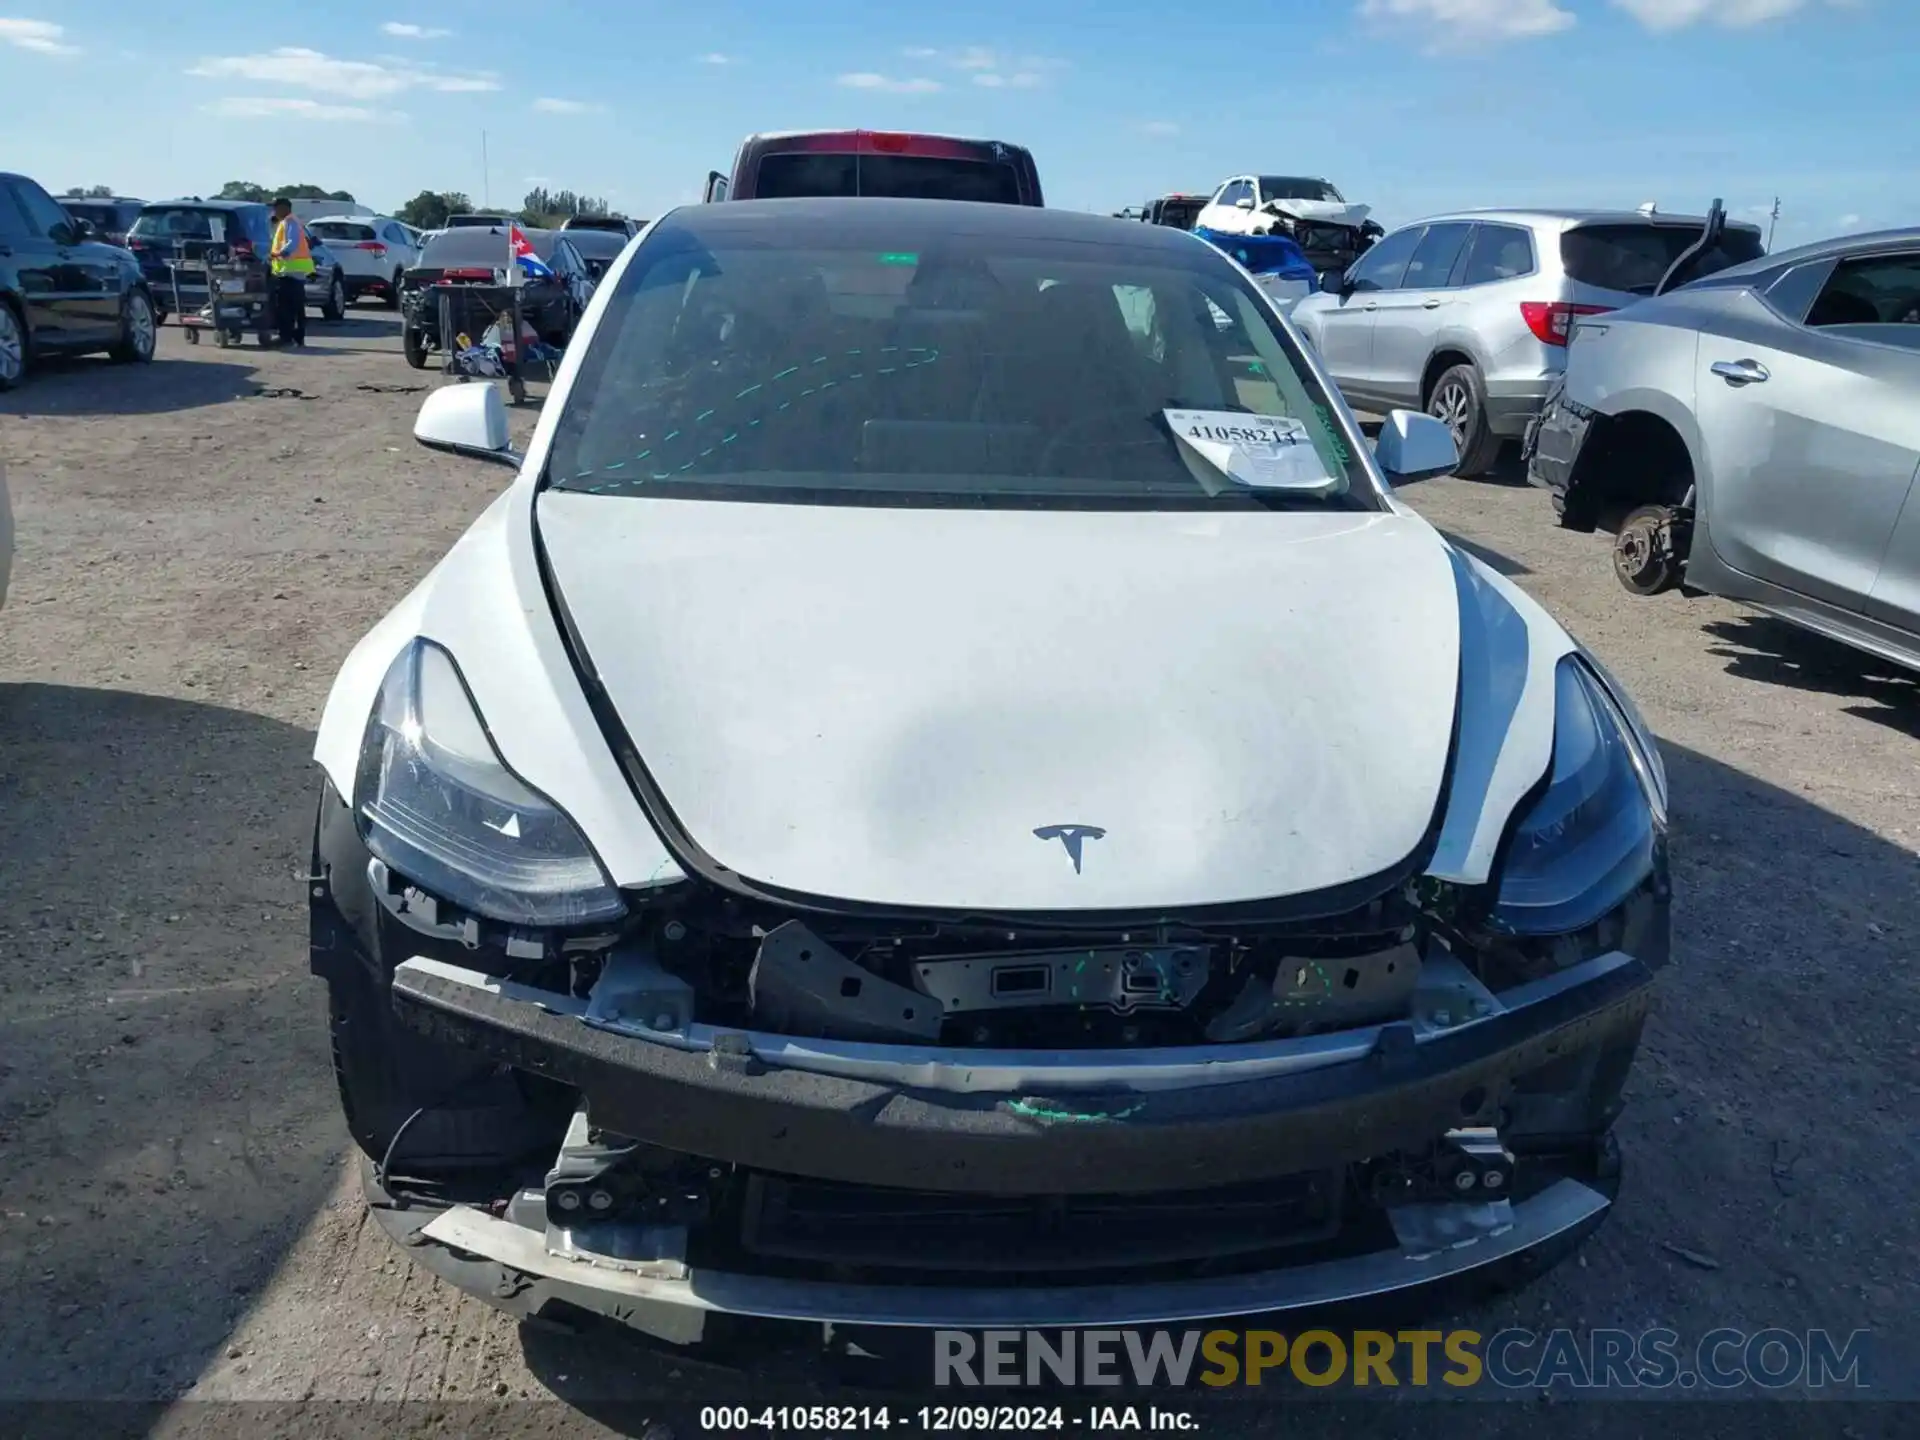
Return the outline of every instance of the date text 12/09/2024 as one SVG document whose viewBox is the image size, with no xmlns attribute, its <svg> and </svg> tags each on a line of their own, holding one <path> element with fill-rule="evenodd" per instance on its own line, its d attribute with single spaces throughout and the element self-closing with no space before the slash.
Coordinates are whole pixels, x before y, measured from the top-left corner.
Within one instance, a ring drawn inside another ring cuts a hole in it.
<svg viewBox="0 0 1920 1440">
<path fill-rule="evenodd" d="M 713 1433 L 853 1432 L 902 1430 L 925 1434 L 1136 1431 L 1195 1432 L 1200 1424 L 1190 1412 L 1153 1406 L 1092 1406 L 1084 1410 L 1059 1406 L 934 1405 L 911 1407 L 825 1405 L 709 1406 L 700 1409 L 700 1431 Z"/>
</svg>

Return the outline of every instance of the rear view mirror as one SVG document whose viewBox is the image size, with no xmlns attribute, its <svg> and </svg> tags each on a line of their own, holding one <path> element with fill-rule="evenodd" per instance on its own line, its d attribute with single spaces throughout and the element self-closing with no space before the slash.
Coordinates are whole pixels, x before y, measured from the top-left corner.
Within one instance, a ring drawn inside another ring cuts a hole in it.
<svg viewBox="0 0 1920 1440">
<path fill-rule="evenodd" d="M 1459 463 L 1459 455 L 1452 433 L 1444 423 L 1431 416 L 1397 408 L 1386 416 L 1375 444 L 1375 460 L 1391 485 L 1397 487 L 1452 473 Z"/>
<path fill-rule="evenodd" d="M 511 447 L 507 411 L 499 389 L 491 384 L 451 385 L 431 393 L 421 407 L 414 429 L 415 440 L 426 446 L 466 457 L 479 459 L 518 468 L 523 457 Z"/>
</svg>

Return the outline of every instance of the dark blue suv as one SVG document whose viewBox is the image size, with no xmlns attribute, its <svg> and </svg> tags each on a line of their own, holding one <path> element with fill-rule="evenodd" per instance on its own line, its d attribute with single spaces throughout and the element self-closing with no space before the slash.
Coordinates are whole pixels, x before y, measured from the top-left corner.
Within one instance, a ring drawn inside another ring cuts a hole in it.
<svg viewBox="0 0 1920 1440">
<path fill-rule="evenodd" d="M 264 260 L 271 250 L 273 222 L 269 206 L 260 203 L 189 198 L 147 204 L 128 232 L 127 246 L 138 258 L 164 320 L 176 303 L 169 263 L 180 259 L 190 264 L 202 262 L 210 250 L 224 249 L 236 255 L 249 253 Z M 345 280 L 338 263 L 321 241 L 309 231 L 309 245 L 316 269 L 306 288 L 307 305 L 318 308 L 326 320 L 340 320 L 347 304 Z M 183 280 L 178 303 L 189 310 L 206 304 L 205 286 L 196 276 L 191 284 Z"/>
</svg>

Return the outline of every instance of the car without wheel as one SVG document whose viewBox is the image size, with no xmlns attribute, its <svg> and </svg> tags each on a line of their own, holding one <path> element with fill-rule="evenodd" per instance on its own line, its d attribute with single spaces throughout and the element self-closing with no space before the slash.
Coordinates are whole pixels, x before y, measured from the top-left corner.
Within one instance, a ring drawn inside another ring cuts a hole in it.
<svg viewBox="0 0 1920 1440">
<path fill-rule="evenodd" d="M 1461 454 L 1460 475 L 1477 476 L 1493 468 L 1506 441 L 1522 437 L 1563 367 L 1570 326 L 1577 317 L 1618 309 L 1652 294 L 1673 264 L 1702 234 L 1704 218 L 1661 214 L 1651 206 L 1627 212 L 1483 210 L 1440 216 L 1397 229 L 1382 238 L 1342 275 L 1325 274 L 1321 291 L 1302 299 L 1289 314 L 1351 403 L 1364 408 L 1419 407 L 1450 426 Z M 1764 251 L 1757 226 L 1727 225 L 1713 253 L 1700 255 L 1695 274 L 1706 274 L 1758 256 Z"/>
<path fill-rule="evenodd" d="M 1626 310 L 1577 325 L 1561 388 L 1543 410 L 1529 460 L 1529 478 L 1552 492 L 1564 526 L 1575 530 L 1614 529 L 1614 572 L 1629 591 L 1650 596 L 1680 586 L 1733 599 L 1909 668 L 1920 668 L 1920 506 L 1913 497 L 1920 466 L 1920 228 L 1841 238 L 1767 257 L 1677 287 Z"/>
<path fill-rule="evenodd" d="M 68 213 L 41 185 L 26 176 L 0 172 L 0 392 L 19 384 L 37 359 L 56 354 L 109 353 L 116 361 L 145 362 L 153 358 L 157 324 L 155 299 L 135 260 L 125 249 L 94 238 L 91 223 Z"/>
<path fill-rule="evenodd" d="M 1618 684 L 1522 591 L 1444 539 L 1388 488 L 1452 469 L 1452 439 L 1431 417 L 1396 411 L 1373 449 L 1263 294 L 1220 252 L 1176 230 L 1057 210 L 938 201 L 790 199 L 681 207 L 649 228 L 598 300 L 526 455 L 512 451 L 497 386 L 443 387 L 420 410 L 418 440 L 516 468 L 516 478 L 422 583 L 353 649 L 324 708 L 310 906 L 312 964 L 329 989 L 338 1083 L 375 1216 L 421 1265 L 519 1315 L 595 1311 L 675 1342 L 699 1341 L 714 1313 L 905 1327 L 1123 1324 L 1304 1306 L 1469 1275 L 1497 1284 L 1570 1247 L 1609 1212 L 1620 1165 L 1609 1133 L 1669 939 L 1665 780 L 1657 748 Z"/>
</svg>

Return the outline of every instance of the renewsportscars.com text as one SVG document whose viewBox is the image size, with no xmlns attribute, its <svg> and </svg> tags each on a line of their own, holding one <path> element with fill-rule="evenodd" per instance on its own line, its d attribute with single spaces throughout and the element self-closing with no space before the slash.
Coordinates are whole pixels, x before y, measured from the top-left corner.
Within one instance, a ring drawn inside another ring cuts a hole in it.
<svg viewBox="0 0 1920 1440">
<path fill-rule="evenodd" d="M 1111 1329 L 1074 1332 L 938 1330 L 932 1333 L 934 1384 L 943 1387 L 1093 1386 L 1184 1387 L 1196 1384 L 1216 1388 L 1278 1384 L 1367 1387 L 1533 1388 L 1561 1384 L 1583 1389 L 1838 1389 L 1867 1390 L 1868 1332 L 1715 1329 L 1689 1341 L 1671 1329 L 1508 1329 L 1486 1334 L 1472 1330 L 1328 1331 Z"/>
</svg>

